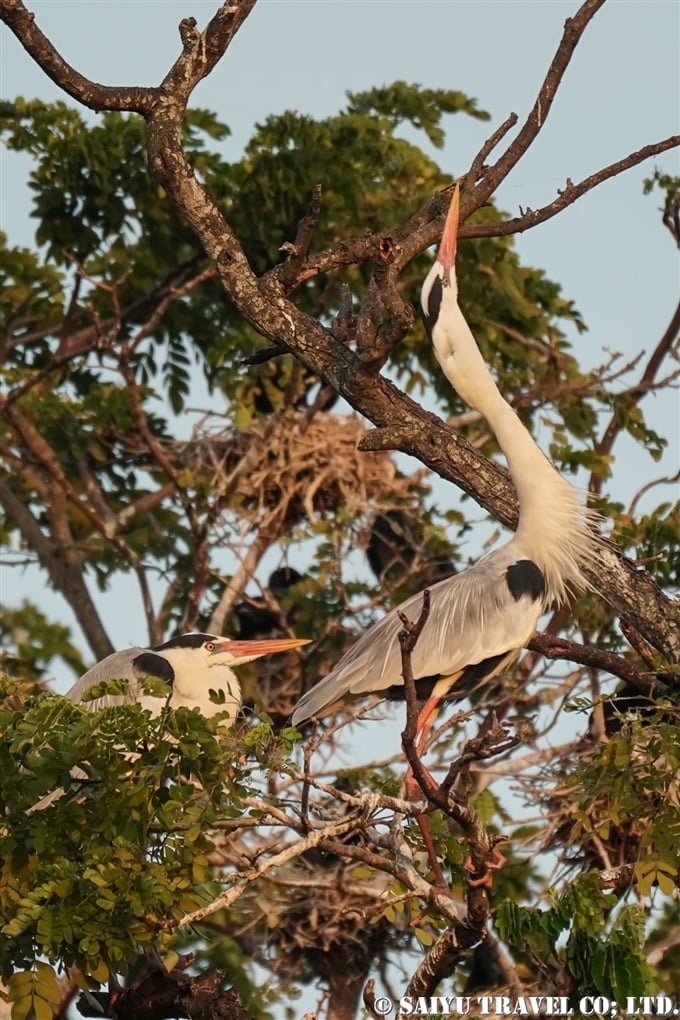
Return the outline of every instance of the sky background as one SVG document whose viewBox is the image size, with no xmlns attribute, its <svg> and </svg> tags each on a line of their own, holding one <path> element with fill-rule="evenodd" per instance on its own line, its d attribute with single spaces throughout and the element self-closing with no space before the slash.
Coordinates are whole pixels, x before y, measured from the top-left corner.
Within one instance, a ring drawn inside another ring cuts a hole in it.
<svg viewBox="0 0 680 1020">
<path fill-rule="evenodd" d="M 259 0 L 220 65 L 195 91 L 191 105 L 212 108 L 233 132 L 223 149 L 227 159 L 238 160 L 256 122 L 288 109 L 323 118 L 344 107 L 346 90 L 359 91 L 400 79 L 432 88 L 459 89 L 475 99 L 493 118 L 487 123 L 461 116 L 446 118 L 446 148 L 429 152 L 452 177 L 465 171 L 485 138 L 514 111 L 524 121 L 560 39 L 565 19 L 577 10 L 577 1 L 498 2 L 334 0 Z M 680 124 L 680 5 L 674 0 L 609 1 L 595 17 L 575 53 L 543 133 L 495 195 L 499 207 L 514 216 L 521 206 L 536 208 L 553 199 L 568 177 L 575 181 L 649 143 L 678 131 Z M 660 223 L 660 197 L 643 197 L 642 182 L 656 167 L 679 174 L 677 151 L 645 163 L 596 189 L 556 218 L 515 239 L 523 262 L 544 268 L 580 310 L 590 330 L 584 335 L 571 332 L 575 353 L 584 366 L 593 367 L 606 360 L 610 351 L 621 351 L 625 358 L 653 349 L 673 313 L 678 291 L 678 254 L 671 236 Z M 218 5 L 194 0 L 148 2 L 43 0 L 30 5 L 42 30 L 80 72 L 104 84 L 156 85 L 179 54 L 178 22 L 193 15 L 202 29 Z M 677 471 L 680 424 L 679 394 L 675 391 L 643 401 L 648 422 L 668 437 L 670 446 L 660 465 L 629 442 L 617 442 L 612 495 L 628 501 L 642 483 Z M 28 159 L 0 154 L 0 225 L 13 244 L 32 245 L 34 225 L 29 218 Z M 0 92 L 3 98 L 65 99 L 4 28 L 0 28 Z M 123 584 L 102 599 L 112 640 L 120 647 L 146 641 L 141 613 Z M 14 604 L 24 597 L 35 599 L 54 619 L 73 624 L 62 599 L 46 590 L 38 571 L 4 571 L 2 600 Z M 398 746 L 398 729 L 365 725 L 359 732 L 375 753 Z M 450 486 L 441 482 L 440 500 L 456 500 Z M 653 491 L 646 506 L 661 502 L 662 490 Z M 70 679 L 57 671 L 57 686 L 62 690 Z"/>
<path fill-rule="evenodd" d="M 401 79 L 434 88 L 455 88 L 475 97 L 493 119 L 482 123 L 461 115 L 446 118 L 447 141 L 444 149 L 429 151 L 452 177 L 465 171 L 484 139 L 514 110 L 523 123 L 576 2 L 499 2 L 328 0 L 259 0 L 219 66 L 196 90 L 191 104 L 212 108 L 233 130 L 224 147 L 225 158 L 238 160 L 256 122 L 288 109 L 323 118 L 345 106 L 347 90 L 357 91 Z M 595 17 L 575 53 L 542 134 L 496 194 L 499 207 L 514 216 L 521 206 L 536 208 L 553 199 L 568 177 L 575 181 L 643 146 L 678 131 L 680 123 L 680 5 L 676 2 L 610 0 Z M 515 239 L 524 263 L 543 267 L 577 305 L 590 330 L 582 336 L 572 331 L 575 352 L 584 366 L 593 367 L 606 360 L 610 351 L 621 351 L 625 358 L 653 349 L 673 313 L 678 289 L 677 249 L 660 220 L 660 197 L 642 195 L 642 181 L 657 166 L 670 173 L 679 173 L 677 149 L 598 187 L 559 216 Z M 105 84 L 154 85 L 160 81 L 179 53 L 178 21 L 193 15 L 202 29 L 218 5 L 211 2 L 62 2 L 44 0 L 30 5 L 40 26 L 66 59 L 82 73 Z M 660 465 L 625 439 L 618 441 L 611 495 L 628 501 L 643 482 L 677 472 L 680 423 L 679 394 L 675 391 L 643 401 L 649 423 L 669 438 L 669 450 Z M 0 157 L 0 225 L 14 244 L 32 245 L 34 225 L 29 216 L 28 158 L 4 152 Z M 3 96 L 68 100 L 32 61 L 4 26 L 0 31 L 0 92 Z M 113 641 L 121 646 L 144 641 L 144 622 L 118 588 L 109 595 L 107 614 Z M 40 599 L 52 616 L 70 623 L 71 617 L 61 599 L 45 592 L 36 572 L 5 574 L 3 599 L 15 604 L 23 595 Z M 450 487 L 442 483 L 439 500 L 454 501 Z M 662 500 L 657 488 L 643 505 L 650 507 Z"/>
</svg>

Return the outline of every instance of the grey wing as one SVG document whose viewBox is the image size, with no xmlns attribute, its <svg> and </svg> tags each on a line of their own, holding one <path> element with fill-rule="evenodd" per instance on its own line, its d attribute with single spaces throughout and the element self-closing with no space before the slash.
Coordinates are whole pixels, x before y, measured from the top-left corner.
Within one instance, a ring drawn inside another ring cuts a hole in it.
<svg viewBox="0 0 680 1020">
<path fill-rule="evenodd" d="M 72 687 L 66 694 L 67 698 L 76 703 L 80 703 L 86 691 L 95 685 L 106 680 L 122 679 L 130 681 L 129 691 L 124 695 L 106 695 L 95 700 L 84 702 L 87 708 L 94 711 L 107 706 L 133 703 L 137 701 L 137 685 L 138 675 L 134 666 L 134 660 L 148 650 L 143 648 L 133 647 L 112 654 L 102 660 L 85 673 Z"/>
<path fill-rule="evenodd" d="M 102 660 L 80 677 L 65 696 L 74 703 L 80 703 L 86 691 L 102 681 L 112 679 L 126 679 L 130 681 L 129 692 L 125 695 L 109 695 L 83 703 L 89 710 L 94 711 L 112 705 L 134 703 L 137 699 L 135 695 L 137 675 L 134 666 L 134 659 L 147 650 L 140 648 L 132 648 L 116 652 Z M 44 810 L 57 800 L 64 796 L 64 790 L 60 788 L 45 796 L 27 811 L 29 815 L 39 810 Z M 73 778 L 86 779 L 88 774 L 80 768 L 73 768 L 70 773 Z"/>
<path fill-rule="evenodd" d="M 525 594 L 516 599 L 511 595 L 505 576 L 509 564 L 515 560 L 502 549 L 490 554 L 463 572 L 436 584 L 430 590 L 430 612 L 411 657 L 414 677 L 448 676 L 490 657 L 521 648 L 534 632 L 543 604 Z M 399 612 L 415 623 L 423 607 L 423 592 L 411 597 L 368 630 L 355 644 L 330 674 L 304 695 L 292 716 L 293 724 L 324 713 L 346 698 L 371 693 L 378 693 L 392 686 L 403 684 L 401 650 L 398 636 L 403 627 Z"/>
</svg>

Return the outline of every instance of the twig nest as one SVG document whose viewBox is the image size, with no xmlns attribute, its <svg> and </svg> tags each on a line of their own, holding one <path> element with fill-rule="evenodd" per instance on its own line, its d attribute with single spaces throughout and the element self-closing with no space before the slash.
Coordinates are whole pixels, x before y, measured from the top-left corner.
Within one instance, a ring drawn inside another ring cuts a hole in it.
<svg viewBox="0 0 680 1020">
<path fill-rule="evenodd" d="M 284 411 L 252 422 L 247 430 L 240 432 L 233 427 L 211 428 L 215 418 L 204 422 L 193 441 L 182 446 L 181 459 L 204 477 L 208 476 L 212 491 L 232 505 L 237 501 L 243 517 L 257 522 L 266 511 L 277 510 L 280 526 L 288 529 L 305 519 L 313 521 L 344 508 L 353 516 L 366 514 L 378 503 L 408 498 L 413 479 L 400 476 L 389 452 L 359 452 L 356 447 L 367 430 L 358 416 L 323 412 L 312 415 L 305 409 Z"/>
</svg>

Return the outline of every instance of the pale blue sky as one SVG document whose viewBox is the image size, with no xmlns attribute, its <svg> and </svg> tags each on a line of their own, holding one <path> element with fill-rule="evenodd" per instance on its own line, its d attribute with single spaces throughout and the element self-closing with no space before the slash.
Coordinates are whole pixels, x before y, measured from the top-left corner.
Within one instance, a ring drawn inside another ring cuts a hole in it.
<svg viewBox="0 0 680 1020">
<path fill-rule="evenodd" d="M 238 158 L 255 122 L 288 108 L 318 116 L 329 115 L 344 105 L 346 93 L 399 79 L 467 92 L 492 114 L 490 124 L 459 116 L 447 119 L 447 144 L 435 157 L 452 175 L 465 171 L 483 139 L 513 111 L 525 118 L 561 35 L 565 18 L 577 11 L 576 1 L 497 2 L 334 0 L 260 0 L 219 67 L 194 93 L 194 104 L 213 108 L 234 131 L 225 148 L 228 158 Z M 496 195 L 500 207 L 515 215 L 520 205 L 536 208 L 551 199 L 568 176 L 575 181 L 647 143 L 664 138 L 680 129 L 680 7 L 677 2 L 609 0 L 592 22 L 573 59 L 541 138 Z M 603 361 L 606 349 L 632 354 L 653 348 L 673 312 L 678 290 L 677 250 L 660 222 L 658 198 L 642 196 L 642 181 L 657 165 L 672 173 L 679 173 L 677 150 L 604 184 L 561 215 L 516 239 L 526 262 L 543 267 L 581 311 L 590 331 L 572 337 L 578 357 L 590 367 Z M 211 2 L 129 2 L 42 0 L 31 5 L 40 26 L 69 61 L 83 73 L 107 84 L 156 84 L 179 53 L 178 21 L 193 14 L 202 28 L 218 5 Z M 618 498 L 628 499 L 643 482 L 677 471 L 680 411 L 677 391 L 644 401 L 650 423 L 668 436 L 671 446 L 661 466 L 625 441 L 616 447 L 618 458 L 611 490 Z M 0 31 L 0 91 L 3 97 L 64 98 L 4 28 Z M 26 160 L 5 155 L 1 157 L 0 224 L 14 243 L 31 244 L 33 226 L 27 215 Z M 123 644 L 144 639 L 129 618 L 113 628 L 113 639 Z M 661 499 L 659 490 L 648 499 L 648 507 Z"/>
<path fill-rule="evenodd" d="M 234 131 L 225 148 L 228 158 L 238 158 L 255 122 L 289 108 L 320 117 L 343 107 L 346 92 L 400 80 L 465 91 L 492 115 L 489 125 L 460 116 L 448 119 L 447 147 L 435 157 L 452 175 L 465 171 L 484 138 L 514 110 L 522 120 L 532 104 L 568 16 L 577 10 L 577 0 L 477 2 L 410 0 L 260 0 L 223 61 L 194 94 L 194 104 L 213 108 Z M 675 0 L 610 0 L 596 16 L 578 48 L 541 138 L 496 195 L 500 207 L 515 215 L 520 205 L 536 208 L 552 199 L 567 177 L 578 180 L 649 142 L 664 138 L 680 129 L 680 7 Z M 605 349 L 623 351 L 627 358 L 641 350 L 651 351 L 670 319 L 678 293 L 678 253 L 658 214 L 659 199 L 642 197 L 642 182 L 655 165 L 650 161 L 596 190 L 560 216 L 516 240 L 524 261 L 544 268 L 578 306 L 590 331 L 571 338 L 580 361 L 591 367 L 605 360 Z M 218 3 L 133 0 L 129 2 L 42 0 L 31 5 L 42 28 L 69 61 L 83 73 L 105 84 L 157 84 L 179 51 L 178 21 L 193 14 L 202 28 Z M 668 436 L 671 446 L 661 466 L 625 441 L 618 446 L 612 491 L 618 498 L 629 498 L 645 481 L 677 471 L 680 410 L 676 391 L 643 403 L 650 423 Z M 0 225 L 14 243 L 30 245 L 33 227 L 28 217 L 27 160 L 0 155 Z M 6 29 L 0 29 L 0 93 L 4 97 L 64 98 L 21 49 Z M 112 639 L 121 647 L 146 640 L 136 592 L 122 581 L 103 600 Z M 54 618 L 73 622 L 65 606 L 32 572 L 12 577 L 4 598 L 14 603 L 24 594 L 40 601 Z M 397 747 L 399 725 L 361 730 L 362 745 Z M 655 161 L 669 173 L 679 173 L 676 151 Z M 450 486 L 441 486 L 441 500 L 456 500 Z M 658 489 L 646 505 L 662 499 Z M 350 744 L 347 755 L 362 753 Z"/>
</svg>

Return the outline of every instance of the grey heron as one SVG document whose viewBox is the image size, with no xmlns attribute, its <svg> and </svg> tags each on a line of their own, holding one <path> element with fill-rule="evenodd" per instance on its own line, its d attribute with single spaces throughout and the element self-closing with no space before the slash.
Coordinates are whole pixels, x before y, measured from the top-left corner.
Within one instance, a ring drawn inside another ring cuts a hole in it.
<svg viewBox="0 0 680 1020">
<path fill-rule="evenodd" d="M 281 638 L 266 640 L 238 640 L 202 633 L 191 633 L 175 637 L 153 648 L 133 647 L 109 655 L 86 672 L 67 693 L 66 697 L 78 704 L 89 689 L 104 681 L 121 679 L 129 681 L 128 691 L 123 695 L 106 694 L 85 703 L 93 711 L 109 705 L 138 702 L 155 716 L 159 714 L 164 704 L 164 699 L 145 695 L 142 688 L 142 677 L 159 678 L 167 687 L 168 694 L 167 703 L 172 707 L 198 708 L 207 719 L 223 712 L 225 722 L 233 723 L 241 707 L 241 687 L 232 667 L 253 661 L 264 655 L 298 648 L 308 643 L 307 639 Z"/>
<path fill-rule="evenodd" d="M 569 594 L 586 588 L 583 566 L 591 559 L 599 541 L 592 527 L 593 513 L 584 506 L 579 493 L 550 463 L 496 385 L 459 306 L 455 264 L 460 203 L 459 188 L 455 187 L 437 256 L 421 289 L 421 312 L 440 367 L 462 399 L 487 419 L 507 460 L 519 501 L 518 528 L 509 541 L 461 572 L 429 587 L 431 611 L 412 653 L 411 664 L 418 694 L 425 700 L 418 718 L 416 749 L 421 756 L 441 701 L 453 699 L 494 676 L 511 664 L 534 633 L 540 616 L 552 602 L 563 603 Z M 393 697 L 403 696 L 402 658 L 398 636 L 403 627 L 400 614 L 416 621 L 422 608 L 422 592 L 412 596 L 368 629 L 326 677 L 302 696 L 291 718 L 294 725 L 329 713 L 348 700 L 371 694 Z"/>
<path fill-rule="evenodd" d="M 241 708 L 241 687 L 232 667 L 251 662 L 265 655 L 301 647 L 308 643 L 308 639 L 288 638 L 249 641 L 232 639 L 204 633 L 190 633 L 174 637 L 152 648 L 134 647 L 115 652 L 106 657 L 81 676 L 66 694 L 66 698 L 93 711 L 112 706 L 138 703 L 155 717 L 160 715 L 164 707 L 198 709 L 206 719 L 221 715 L 220 724 L 224 727 L 232 727 Z M 127 680 L 129 688 L 122 694 L 107 693 L 84 700 L 86 693 L 101 683 L 112 680 Z M 43 810 L 64 796 L 64 789 L 56 789 L 45 796 L 28 810 L 28 814 Z M 155 678 L 163 682 L 167 697 L 155 697 L 144 692 L 144 678 Z M 87 774 L 75 766 L 70 775 L 76 779 L 85 779 Z"/>
</svg>

